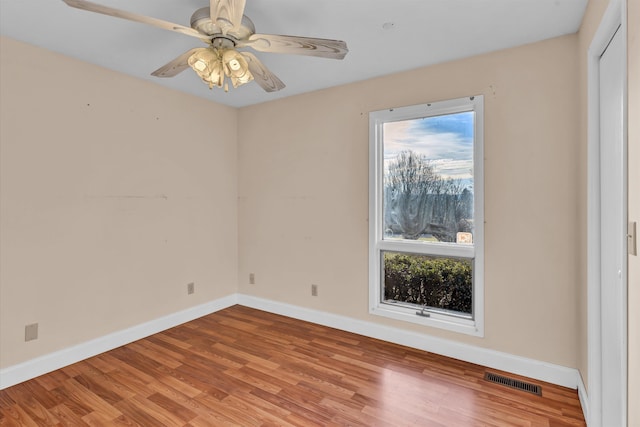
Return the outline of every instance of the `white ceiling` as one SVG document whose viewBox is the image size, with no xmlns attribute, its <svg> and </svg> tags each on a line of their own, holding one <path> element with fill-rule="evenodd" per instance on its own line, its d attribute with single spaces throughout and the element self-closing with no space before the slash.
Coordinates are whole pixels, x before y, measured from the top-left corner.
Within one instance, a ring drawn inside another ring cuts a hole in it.
<svg viewBox="0 0 640 427">
<path fill-rule="evenodd" d="M 209 90 L 189 68 L 174 78 L 163 79 L 152 77 L 150 73 L 191 48 L 206 46 L 195 38 L 134 22 L 71 8 L 59 0 L 0 0 L 0 30 L 3 35 L 175 89 L 231 106 L 240 107 L 298 94 L 515 46 L 577 32 L 588 0 L 257 0 L 247 0 L 245 14 L 253 20 L 257 33 L 293 35 L 345 40 L 350 50 L 343 61 L 312 57 L 256 52 L 263 63 L 286 84 L 286 89 L 268 94 L 253 82 L 225 93 L 219 89 Z M 208 0 L 91 0 L 101 4 L 189 26 L 191 14 L 197 9 L 208 5 Z"/>
</svg>

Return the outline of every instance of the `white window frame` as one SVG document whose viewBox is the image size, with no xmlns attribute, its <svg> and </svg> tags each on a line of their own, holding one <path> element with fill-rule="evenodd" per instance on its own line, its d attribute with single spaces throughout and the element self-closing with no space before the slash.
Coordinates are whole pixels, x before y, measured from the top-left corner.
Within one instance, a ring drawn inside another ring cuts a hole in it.
<svg viewBox="0 0 640 427">
<path fill-rule="evenodd" d="M 369 310 L 371 314 L 476 336 L 484 336 L 484 185 L 483 124 L 484 120 L 482 95 L 468 97 L 404 107 L 387 109 L 369 113 L 369 224 Z M 464 245 L 452 243 L 434 243 L 414 241 L 385 240 L 383 233 L 383 196 L 384 182 L 383 127 L 384 123 L 465 112 L 475 111 L 474 128 L 474 224 L 473 245 Z M 471 318 L 436 310 L 425 309 L 422 314 L 429 316 L 418 315 L 415 307 L 399 304 L 386 303 L 382 301 L 382 273 L 381 256 L 384 251 L 394 251 L 437 256 L 474 258 L 473 275 L 472 314 Z"/>
</svg>

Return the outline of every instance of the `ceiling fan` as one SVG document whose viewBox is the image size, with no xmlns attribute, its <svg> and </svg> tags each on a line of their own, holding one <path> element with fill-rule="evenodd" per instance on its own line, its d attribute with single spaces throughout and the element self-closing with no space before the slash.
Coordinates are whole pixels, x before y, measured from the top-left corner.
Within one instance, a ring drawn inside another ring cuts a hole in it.
<svg viewBox="0 0 640 427">
<path fill-rule="evenodd" d="M 343 59 L 348 51 L 345 41 L 282 35 L 256 34 L 253 22 L 244 13 L 246 0 L 210 0 L 210 5 L 196 10 L 191 17 L 190 28 L 174 23 L 105 6 L 84 0 L 63 0 L 67 5 L 76 8 L 142 23 L 188 35 L 200 39 L 209 45 L 207 47 L 195 48 L 188 51 L 151 73 L 155 77 L 173 77 L 190 66 L 210 88 L 221 87 L 228 92 L 228 78 L 231 82 L 234 88 L 254 80 L 268 93 L 284 89 L 284 83 L 276 76 L 251 52 L 236 50 L 240 48 L 250 48 L 256 51 L 263 52 L 306 55 L 334 59 Z"/>
</svg>

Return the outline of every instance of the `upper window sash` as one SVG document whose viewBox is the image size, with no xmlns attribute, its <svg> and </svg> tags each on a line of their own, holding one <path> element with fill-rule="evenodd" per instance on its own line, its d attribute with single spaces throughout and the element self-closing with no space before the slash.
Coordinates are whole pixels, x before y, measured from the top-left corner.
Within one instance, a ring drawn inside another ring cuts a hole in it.
<svg viewBox="0 0 640 427">
<path fill-rule="evenodd" d="M 374 209 L 370 213 L 370 221 L 374 220 L 370 232 L 370 238 L 381 249 L 411 250 L 420 253 L 431 253 L 445 255 L 472 257 L 475 252 L 473 248 L 483 237 L 483 209 L 481 201 L 484 193 L 483 180 L 476 178 L 483 177 L 483 95 L 475 96 L 411 106 L 400 107 L 377 111 L 370 113 L 370 162 L 376 167 L 370 168 L 370 175 L 369 179 L 371 187 L 370 195 L 376 201 Z M 474 112 L 474 144 L 473 148 L 474 186 L 474 220 L 477 224 L 474 233 L 474 242 L 470 244 L 450 244 L 443 242 L 417 242 L 384 238 L 384 143 L 384 124 L 391 122 L 433 117 L 464 112 Z M 399 249 L 397 245 L 409 245 L 411 249 L 405 248 Z"/>
</svg>

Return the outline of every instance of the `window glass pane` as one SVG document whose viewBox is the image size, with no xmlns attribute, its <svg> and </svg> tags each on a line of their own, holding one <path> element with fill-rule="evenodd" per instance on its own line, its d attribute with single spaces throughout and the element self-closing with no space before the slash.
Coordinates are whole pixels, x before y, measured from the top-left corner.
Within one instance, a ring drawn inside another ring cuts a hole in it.
<svg viewBox="0 0 640 427">
<path fill-rule="evenodd" d="M 473 242 L 474 213 L 473 192 L 474 111 L 383 123 L 384 172 L 383 221 L 383 234 L 385 239 L 418 240 L 433 242 L 452 242 L 468 244 Z"/>
<path fill-rule="evenodd" d="M 473 260 L 464 258 L 438 257 L 417 254 L 385 251 L 382 255 L 383 301 L 387 303 L 400 303 L 450 311 L 466 315 L 472 315 L 473 273 Z"/>
</svg>

